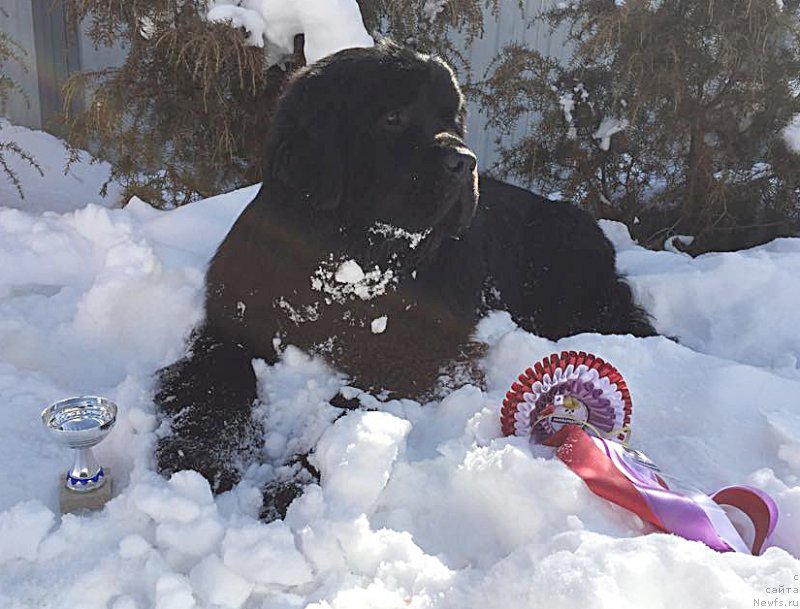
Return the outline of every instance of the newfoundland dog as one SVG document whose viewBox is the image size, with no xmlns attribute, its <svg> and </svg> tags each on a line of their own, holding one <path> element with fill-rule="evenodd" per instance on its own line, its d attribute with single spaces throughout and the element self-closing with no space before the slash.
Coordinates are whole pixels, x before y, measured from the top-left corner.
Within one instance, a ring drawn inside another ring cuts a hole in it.
<svg viewBox="0 0 800 609">
<path fill-rule="evenodd" d="M 252 358 L 275 362 L 282 345 L 292 344 L 323 357 L 362 390 L 418 399 L 430 395 L 452 367 L 469 359 L 475 322 L 488 310 L 503 309 L 525 330 L 553 339 L 582 332 L 654 334 L 645 313 L 633 303 L 630 289 L 615 271 L 615 251 L 589 214 L 569 204 L 550 202 L 527 191 L 489 178 L 478 178 L 475 156 L 464 143 L 465 103 L 452 71 L 442 60 L 389 44 L 342 51 L 301 70 L 289 83 L 276 110 L 267 144 L 262 189 L 236 222 L 211 261 L 206 280 L 206 319 L 194 334 L 187 357 L 159 372 L 156 402 L 171 431 L 158 442 L 157 459 L 162 473 L 191 467 L 205 475 L 218 492 L 237 482 L 239 467 L 257 449 L 262 431 L 249 415 L 257 394 Z"/>
</svg>

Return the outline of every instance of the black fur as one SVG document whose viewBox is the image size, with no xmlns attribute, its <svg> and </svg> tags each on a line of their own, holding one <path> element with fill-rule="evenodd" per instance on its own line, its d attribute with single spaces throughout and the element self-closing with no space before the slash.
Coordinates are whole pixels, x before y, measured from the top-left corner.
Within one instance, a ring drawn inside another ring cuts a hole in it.
<svg viewBox="0 0 800 609">
<path fill-rule="evenodd" d="M 161 372 L 156 402 L 173 431 L 160 441 L 157 457 L 162 472 L 191 467 L 208 476 L 216 490 L 224 490 L 237 480 L 235 465 L 260 434 L 248 415 L 256 394 L 251 358 L 276 359 L 275 339 L 320 354 L 362 389 L 416 398 L 428 395 L 450 363 L 469 358 L 471 334 L 480 315 L 493 308 L 506 309 L 522 328 L 551 339 L 582 332 L 654 334 L 644 312 L 634 304 L 628 285 L 616 275 L 614 250 L 590 215 L 568 204 L 551 202 L 522 189 L 485 177 L 478 183 L 474 158 L 463 142 L 464 101 L 451 72 L 441 61 L 390 45 L 343 51 L 300 72 L 289 85 L 277 109 L 267 147 L 263 188 L 241 215 L 213 258 L 207 274 L 206 322 L 196 331 L 189 356 Z M 333 277 L 341 262 L 353 259 L 367 273 L 377 268 L 376 281 L 365 288 L 386 292 L 371 298 L 337 294 L 350 288 Z M 386 225 L 425 235 L 413 248 L 411 237 L 385 237 Z M 386 331 L 374 334 L 371 322 L 386 315 Z"/>
</svg>

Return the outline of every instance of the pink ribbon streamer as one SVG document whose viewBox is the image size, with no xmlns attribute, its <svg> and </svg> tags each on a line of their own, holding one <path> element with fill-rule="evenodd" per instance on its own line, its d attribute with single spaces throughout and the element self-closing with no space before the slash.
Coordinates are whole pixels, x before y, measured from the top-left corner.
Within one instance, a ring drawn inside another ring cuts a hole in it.
<svg viewBox="0 0 800 609">
<path fill-rule="evenodd" d="M 723 488 L 710 496 L 675 482 L 670 486 L 650 462 L 616 442 L 588 435 L 579 425 L 566 425 L 544 443 L 557 447 L 557 456 L 585 481 L 594 493 L 635 513 L 661 531 L 673 533 L 687 539 L 700 541 L 720 552 L 736 551 L 759 555 L 773 532 L 778 518 L 778 509 L 772 498 L 760 490 L 745 486 L 734 486 Z M 729 505 L 742 511 L 752 522 L 755 534 L 752 546 L 747 545 L 724 511 L 721 505 Z"/>
</svg>

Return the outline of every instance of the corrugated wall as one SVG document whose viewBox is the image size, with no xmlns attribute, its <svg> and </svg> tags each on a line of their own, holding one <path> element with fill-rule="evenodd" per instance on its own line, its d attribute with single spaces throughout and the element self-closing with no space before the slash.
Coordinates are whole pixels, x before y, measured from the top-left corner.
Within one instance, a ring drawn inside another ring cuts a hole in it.
<svg viewBox="0 0 800 609">
<path fill-rule="evenodd" d="M 466 56 L 472 68 L 473 79 L 481 79 L 493 58 L 507 45 L 513 42 L 519 42 L 555 58 L 566 60 L 569 54 L 569 49 L 565 44 L 566 37 L 563 31 L 550 32 L 550 26 L 537 16 L 555 4 L 554 0 L 525 0 L 521 12 L 518 0 L 501 0 L 499 13 L 496 19 L 487 14 L 484 37 L 477 39 L 467 48 Z M 468 142 L 479 158 L 479 165 L 482 170 L 490 169 L 498 158 L 496 140 L 501 136 L 497 131 L 486 127 L 486 118 L 475 103 L 471 102 L 469 107 L 468 130 Z M 527 131 L 529 121 L 522 121 L 511 137 L 503 140 L 505 144 L 513 142 Z"/>
<path fill-rule="evenodd" d="M 27 72 L 12 62 L 3 63 L 2 69 L 18 83 L 25 92 L 29 105 L 23 96 L 14 94 L 10 97 L 6 115 L 13 123 L 36 129 L 47 128 L 49 119 L 62 109 L 60 89 L 68 75 L 78 70 L 91 70 L 122 63 L 125 51 L 119 46 L 95 49 L 83 26 L 77 36 L 66 30 L 63 7 L 60 2 L 49 0 L 0 0 L 0 29 L 14 38 L 24 48 Z"/>
<path fill-rule="evenodd" d="M 34 128 L 41 128 L 41 115 L 39 97 L 39 90 L 36 65 L 37 61 L 35 46 L 32 9 L 31 2 L 24 0 L 0 0 L 0 29 L 14 38 L 27 53 L 24 58 L 27 70 L 23 70 L 14 62 L 7 62 L 0 65 L 1 69 L 20 85 L 28 99 L 27 103 L 23 96 L 13 92 L 10 96 L 6 114 L 14 123 Z"/>
<path fill-rule="evenodd" d="M 120 62 L 125 55 L 121 48 L 95 49 L 82 31 L 76 49 L 61 49 L 56 43 L 63 45 L 63 31 L 57 37 L 42 30 L 35 36 L 34 22 L 37 18 L 37 29 L 46 28 L 55 31 L 54 19 L 46 19 L 53 0 L 0 0 L 0 5 L 8 15 L 0 14 L 0 27 L 14 36 L 28 52 L 29 73 L 25 73 L 11 66 L 11 72 L 24 87 L 32 104 L 29 109 L 19 96 L 11 100 L 7 114 L 13 122 L 35 128 L 41 128 L 43 114 L 46 121 L 48 113 L 56 110 L 57 104 L 52 98 L 55 90 L 53 84 L 62 77 L 61 72 L 73 68 L 76 60 L 82 69 L 95 69 Z M 524 0 L 522 11 L 517 0 L 501 0 L 497 17 L 487 15 L 484 35 L 467 47 L 465 55 L 472 67 L 473 78 L 481 79 L 492 60 L 503 47 L 513 41 L 524 43 L 540 51 L 559 58 L 565 58 L 568 52 L 564 45 L 564 32 L 551 33 L 548 25 L 536 16 L 554 4 L 554 0 Z M 489 169 L 497 160 L 497 131 L 485 127 L 486 119 L 475 104 L 471 102 L 468 123 L 468 142 L 478 155 L 481 169 Z M 508 141 L 513 141 L 525 133 L 528 125 L 523 121 Z M 48 57 L 36 57 L 37 42 L 40 50 L 47 45 Z M 49 85 L 42 92 L 39 85 L 43 78 Z M 40 67 L 37 75 L 37 62 Z M 58 71 L 60 65 L 64 70 Z"/>
</svg>

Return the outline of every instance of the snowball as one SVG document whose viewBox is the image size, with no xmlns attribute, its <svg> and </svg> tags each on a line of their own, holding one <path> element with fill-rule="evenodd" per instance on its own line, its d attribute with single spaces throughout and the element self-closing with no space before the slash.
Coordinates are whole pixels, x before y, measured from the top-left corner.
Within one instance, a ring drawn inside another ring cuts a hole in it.
<svg viewBox="0 0 800 609">
<path fill-rule="evenodd" d="M 186 470 L 172 474 L 167 485 L 179 495 L 188 499 L 201 506 L 213 505 L 213 497 L 208 480 L 197 472 L 190 470 Z"/>
<path fill-rule="evenodd" d="M 166 489 L 143 484 L 134 487 L 132 495 L 135 506 L 141 511 L 157 522 L 180 522 L 187 523 L 199 517 L 200 511 L 198 504 L 184 497 L 177 496 Z"/>
<path fill-rule="evenodd" d="M 371 332 L 374 334 L 379 334 L 383 333 L 386 329 L 388 320 L 388 317 L 384 315 L 375 319 L 371 320 Z"/>
<path fill-rule="evenodd" d="M 313 461 L 320 470 L 323 491 L 332 511 L 338 514 L 352 514 L 369 513 L 388 480 L 393 464 L 402 450 L 405 438 L 411 428 L 410 423 L 387 413 L 377 412 L 354 412 L 337 421 L 321 438 L 313 455 Z"/>
<path fill-rule="evenodd" d="M 156 583 L 156 590 L 155 609 L 193 609 L 196 605 L 191 587 L 184 577 L 174 574 L 168 574 L 160 577 Z"/>
<path fill-rule="evenodd" d="M 9 510 L 0 513 L 0 565 L 16 559 L 22 559 L 28 561 L 36 561 L 38 546 L 53 526 L 55 519 L 54 513 L 37 500 L 30 500 L 18 504 Z"/>
<path fill-rule="evenodd" d="M 397 283 L 398 278 L 392 268 L 381 269 L 377 264 L 366 273 L 354 260 L 336 261 L 330 253 L 327 258 L 322 260 L 310 279 L 312 289 L 321 292 L 327 305 L 334 301 L 343 303 L 355 298 L 369 300 L 385 294 L 389 287 Z M 287 311 L 291 319 L 297 312 Z M 280 306 L 286 306 L 279 302 Z"/>
<path fill-rule="evenodd" d="M 133 559 L 141 557 L 148 553 L 153 548 L 140 534 L 132 534 L 123 538 L 119 544 L 119 556 L 126 559 Z"/>
<path fill-rule="evenodd" d="M 159 548 L 173 551 L 180 557 L 190 557 L 197 558 L 207 554 L 217 547 L 224 534 L 224 528 L 217 518 L 213 516 L 206 516 L 187 523 L 173 522 L 164 522 L 156 527 L 156 541 Z"/>
<path fill-rule="evenodd" d="M 222 543 L 223 559 L 224 565 L 245 579 L 256 583 L 286 586 L 299 586 L 312 580 L 312 573 L 304 558 L 296 549 L 293 535 L 288 527 L 281 521 L 276 521 L 267 525 L 254 524 L 228 530 Z"/>
<path fill-rule="evenodd" d="M 225 566 L 216 554 L 212 554 L 193 568 L 190 574 L 190 580 L 195 591 L 202 601 L 210 605 L 227 607 L 234 609 L 241 607 L 250 595 L 253 589 L 253 584 Z"/>
</svg>

